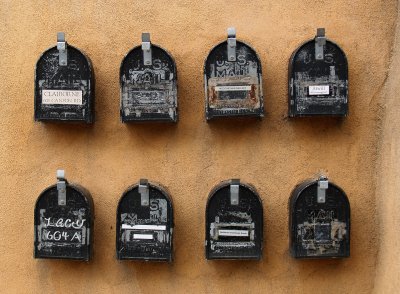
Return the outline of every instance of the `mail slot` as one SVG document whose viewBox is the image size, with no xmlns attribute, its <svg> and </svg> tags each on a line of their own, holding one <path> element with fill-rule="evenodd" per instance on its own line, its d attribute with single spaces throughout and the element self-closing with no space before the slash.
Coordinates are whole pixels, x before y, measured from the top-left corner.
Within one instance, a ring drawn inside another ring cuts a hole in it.
<svg viewBox="0 0 400 294">
<path fill-rule="evenodd" d="M 228 28 L 228 39 L 214 47 L 210 52 L 205 62 L 204 69 L 206 105 L 206 120 L 208 120 L 219 117 L 252 116 L 261 117 L 264 115 L 264 108 L 262 84 L 262 79 L 261 62 L 255 50 L 243 42 L 236 40 L 236 32 L 234 28 Z"/>
<path fill-rule="evenodd" d="M 173 219 L 173 208 L 171 199 L 165 188 L 157 184 L 151 183 L 145 179 L 141 179 L 139 183 L 128 188 L 122 196 L 119 202 L 117 212 L 117 223 L 116 242 L 117 258 L 121 260 L 172 261 L 173 256 L 173 230 L 174 226 Z"/>
<path fill-rule="evenodd" d="M 164 49 L 151 43 L 149 33 L 142 33 L 142 44 L 133 48 L 125 57 L 122 62 L 120 69 L 121 103 L 120 113 L 122 122 L 137 121 L 153 121 L 176 122 L 178 118 L 177 79 L 177 72 L 175 62 L 171 55 Z"/>
<path fill-rule="evenodd" d="M 293 257 L 298 258 L 329 258 L 348 257 L 350 254 L 350 207 L 348 199 L 344 191 L 339 187 L 331 182 L 325 177 L 321 176 L 318 180 L 307 180 L 297 186 L 292 192 L 289 203 L 289 220 L 290 250 Z"/>
<path fill-rule="evenodd" d="M 42 54 L 36 64 L 35 77 L 35 100 L 34 104 L 35 108 L 34 112 L 36 121 L 72 121 L 90 123 L 94 122 L 94 94 L 95 84 L 93 68 L 90 59 L 80 50 L 70 45 L 66 42 L 64 33 L 58 33 L 57 38 L 57 46 L 50 48 Z"/>
<path fill-rule="evenodd" d="M 348 64 L 346 56 L 343 50 L 336 44 L 326 38 L 325 33 L 325 29 L 321 28 L 317 30 L 316 37 L 300 46 L 291 56 L 289 64 L 289 117 L 314 116 L 347 116 L 348 112 Z"/>
<path fill-rule="evenodd" d="M 227 181 L 223 181 L 212 190 L 209 196 L 206 209 L 206 239 L 205 246 L 207 259 L 260 259 L 262 255 L 263 229 L 263 210 L 261 201 L 254 187 L 250 185 L 243 183 L 236 179 Z"/>
<path fill-rule="evenodd" d="M 63 169 L 56 172 L 58 180 L 56 185 L 51 186 L 42 192 L 36 202 L 34 214 L 34 257 L 39 258 L 62 259 L 68 259 L 89 261 L 91 257 L 93 238 L 93 228 L 94 208 L 92 199 L 88 191 L 78 185 L 73 184 L 69 184 L 65 178 Z"/>
</svg>

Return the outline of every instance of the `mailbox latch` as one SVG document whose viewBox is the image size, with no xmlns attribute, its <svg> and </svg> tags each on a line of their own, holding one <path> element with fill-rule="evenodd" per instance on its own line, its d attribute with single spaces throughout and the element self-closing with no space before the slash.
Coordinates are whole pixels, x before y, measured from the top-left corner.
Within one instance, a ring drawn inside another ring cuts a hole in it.
<svg viewBox="0 0 400 294">
<path fill-rule="evenodd" d="M 315 38 L 315 56 L 316 60 L 324 60 L 324 46 L 326 45 L 325 28 L 318 28 L 317 30 L 317 34 Z"/>
<path fill-rule="evenodd" d="M 140 179 L 139 185 L 138 189 L 141 196 L 141 205 L 144 206 L 149 206 L 149 187 L 148 180 L 146 179 Z"/>
<path fill-rule="evenodd" d="M 142 41 L 143 59 L 144 65 L 152 65 L 152 55 L 150 37 L 150 33 L 142 33 Z"/>
<path fill-rule="evenodd" d="M 58 205 L 62 205 L 62 206 L 66 205 L 66 183 L 67 183 L 65 179 L 65 171 L 63 170 L 57 170 L 57 181 L 58 199 Z"/>
<path fill-rule="evenodd" d="M 59 52 L 59 65 L 61 66 L 65 66 L 68 64 L 67 53 L 67 45 L 65 39 L 65 33 L 63 32 L 58 32 L 57 35 L 57 48 Z"/>
<path fill-rule="evenodd" d="M 326 190 L 328 189 L 329 183 L 327 178 L 325 177 L 320 177 L 318 181 L 317 200 L 318 203 L 325 203 L 326 201 Z"/>
<path fill-rule="evenodd" d="M 240 180 L 238 179 L 232 179 L 230 182 L 230 204 L 233 205 L 238 205 L 239 203 L 239 192 Z"/>
<path fill-rule="evenodd" d="M 236 61 L 236 29 L 233 27 L 231 27 L 227 30 L 228 32 L 227 47 L 228 61 Z"/>
</svg>

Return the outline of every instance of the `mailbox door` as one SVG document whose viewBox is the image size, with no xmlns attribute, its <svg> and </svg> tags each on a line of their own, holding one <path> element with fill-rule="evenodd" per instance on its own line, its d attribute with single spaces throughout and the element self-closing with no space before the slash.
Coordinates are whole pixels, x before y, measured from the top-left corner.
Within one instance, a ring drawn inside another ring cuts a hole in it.
<svg viewBox="0 0 400 294">
<path fill-rule="evenodd" d="M 324 258 L 347 257 L 350 255 L 350 206 L 346 195 L 343 190 L 330 182 L 326 194 L 326 198 L 325 203 L 318 203 L 317 198 L 318 181 L 307 181 L 295 188 L 290 199 L 290 217 L 289 221 L 290 231 L 290 247 L 292 256 L 298 258 Z"/>
<path fill-rule="evenodd" d="M 35 258 L 69 259 L 89 261 L 91 257 L 92 250 L 93 222 L 93 202 L 89 193 L 81 187 L 67 184 L 66 191 L 66 205 L 58 205 L 58 191 L 55 185 L 48 188 L 40 195 L 36 203 L 34 217 L 35 230 L 34 253 Z"/>
<path fill-rule="evenodd" d="M 166 191 L 158 185 L 149 184 L 149 205 L 142 207 L 141 200 L 141 196 L 137 185 L 130 188 L 124 193 L 118 205 L 117 214 L 117 229 L 116 240 L 117 258 L 121 260 L 125 259 L 136 260 L 161 261 L 172 261 L 173 243 L 173 209 L 171 200 Z"/>
<path fill-rule="evenodd" d="M 251 116 L 262 117 L 264 113 L 263 99 L 262 80 L 261 62 L 255 51 L 248 45 L 239 41 L 236 42 L 236 61 L 228 61 L 227 44 L 227 40 L 213 48 L 209 54 L 205 62 L 204 70 L 206 105 L 206 116 L 207 120 L 217 117 L 246 116 Z"/>
<path fill-rule="evenodd" d="M 289 66 L 289 117 L 314 116 L 346 116 L 348 112 L 348 65 L 346 55 L 338 45 L 328 40 L 323 47 L 323 59 L 319 60 L 316 57 L 315 40 L 311 40 L 298 48 L 291 56 Z"/>
<path fill-rule="evenodd" d="M 59 52 L 56 46 L 45 51 L 36 63 L 35 78 L 35 121 L 78 121 L 88 123 L 94 122 L 94 77 L 92 65 L 88 57 L 75 47 L 67 45 L 67 65 L 59 65 Z"/>
<path fill-rule="evenodd" d="M 175 62 L 169 53 L 158 46 L 151 44 L 152 61 L 152 65 L 144 65 L 143 52 L 141 46 L 136 47 L 129 52 L 123 60 L 120 69 L 121 103 L 121 110 L 120 108 L 122 122 L 137 121 L 166 121 L 175 122 L 178 120 L 177 105 L 177 72 Z"/>
<path fill-rule="evenodd" d="M 229 182 L 223 182 L 219 185 L 210 193 L 206 209 L 206 259 L 260 259 L 262 255 L 263 227 L 263 210 L 260 198 L 253 187 L 240 183 L 239 190 L 239 200 L 238 205 L 232 205 L 231 201 L 230 186 Z"/>
</svg>

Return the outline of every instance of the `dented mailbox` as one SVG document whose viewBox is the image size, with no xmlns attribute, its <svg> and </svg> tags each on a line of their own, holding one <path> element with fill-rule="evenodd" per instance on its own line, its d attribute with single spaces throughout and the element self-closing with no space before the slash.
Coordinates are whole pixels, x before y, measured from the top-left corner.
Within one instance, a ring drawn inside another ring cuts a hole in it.
<svg viewBox="0 0 400 294">
<path fill-rule="evenodd" d="M 242 183 L 236 179 L 223 182 L 215 187 L 211 192 L 208 199 L 206 210 L 206 239 L 205 246 L 207 259 L 260 259 L 262 255 L 263 229 L 263 210 L 261 201 L 256 191 L 252 186 Z"/>
<path fill-rule="evenodd" d="M 346 116 L 348 113 L 348 65 L 346 55 L 338 45 L 325 38 L 325 29 L 319 28 L 315 39 L 309 41 L 300 46 L 291 56 L 289 64 L 289 117 L 312 116 Z"/>
<path fill-rule="evenodd" d="M 125 57 L 121 63 L 120 72 L 121 102 L 120 110 L 122 122 L 137 121 L 158 121 L 175 122 L 178 120 L 177 79 L 177 72 L 175 62 L 171 55 L 165 50 L 155 45 L 150 42 L 150 34 L 143 32 L 141 46 L 134 47 Z"/>
<path fill-rule="evenodd" d="M 76 48 L 66 43 L 64 33 L 58 33 L 57 38 L 57 46 L 51 48 L 44 52 L 37 62 L 35 73 L 35 121 L 73 121 L 91 123 L 94 121 L 94 74 L 91 62 L 85 54 Z"/>
<path fill-rule="evenodd" d="M 116 242 L 117 258 L 121 260 L 125 259 L 136 260 L 159 261 L 172 261 L 173 253 L 173 208 L 171 199 L 165 189 L 158 185 L 150 183 L 145 179 L 141 179 L 139 183 L 129 188 L 122 196 L 119 202 L 117 210 L 117 223 Z"/>
<path fill-rule="evenodd" d="M 89 193 L 83 188 L 79 186 L 70 184 L 66 181 L 63 170 L 57 170 L 57 176 L 58 180 L 56 185 L 51 186 L 42 192 L 36 202 L 34 216 L 35 237 L 34 244 L 34 258 L 70 259 L 90 261 L 92 249 L 94 208 L 92 199 Z"/>
<path fill-rule="evenodd" d="M 255 51 L 248 45 L 240 41 L 236 41 L 236 32 L 234 28 L 228 28 L 228 39 L 214 47 L 209 54 L 205 62 L 204 70 L 206 109 L 206 119 L 209 120 L 216 117 L 251 116 L 262 117 L 264 113 L 263 99 L 262 80 L 261 62 Z"/>
<path fill-rule="evenodd" d="M 293 257 L 298 258 L 327 258 L 348 257 L 350 254 L 350 207 L 348 199 L 343 190 L 323 177 L 321 177 L 317 180 L 311 180 L 303 182 L 295 188 L 291 195 L 289 203 L 289 220 L 290 250 Z"/>
</svg>

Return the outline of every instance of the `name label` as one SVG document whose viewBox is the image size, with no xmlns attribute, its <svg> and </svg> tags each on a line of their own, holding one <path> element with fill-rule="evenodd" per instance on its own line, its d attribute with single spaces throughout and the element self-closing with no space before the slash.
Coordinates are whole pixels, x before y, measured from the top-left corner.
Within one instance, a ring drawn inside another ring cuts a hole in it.
<svg viewBox="0 0 400 294">
<path fill-rule="evenodd" d="M 151 240 L 153 239 L 153 235 L 149 234 L 134 234 L 133 237 L 135 239 L 147 240 Z"/>
<path fill-rule="evenodd" d="M 166 226 L 164 225 L 136 225 L 122 224 L 122 229 L 139 230 L 159 230 L 163 231 L 166 230 Z"/>
<path fill-rule="evenodd" d="M 329 95 L 329 86 L 327 85 L 321 86 L 323 85 L 316 85 L 312 86 L 309 86 L 309 95 Z"/>
<path fill-rule="evenodd" d="M 247 230 L 233 230 L 221 229 L 223 230 L 219 230 L 218 233 L 219 236 L 223 236 L 240 237 L 248 237 L 249 235 L 249 231 Z"/>
<path fill-rule="evenodd" d="M 251 90 L 251 86 L 216 86 L 215 89 L 215 91 L 219 92 L 220 91 L 249 91 Z"/>
<path fill-rule="evenodd" d="M 82 91 L 76 90 L 42 90 L 42 104 L 55 105 L 82 105 Z"/>
</svg>

